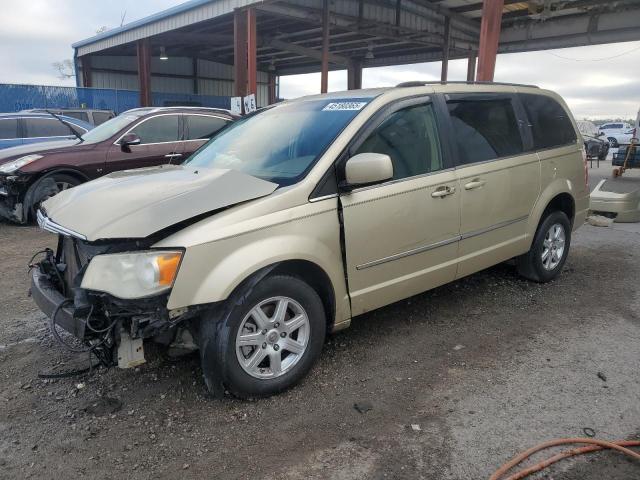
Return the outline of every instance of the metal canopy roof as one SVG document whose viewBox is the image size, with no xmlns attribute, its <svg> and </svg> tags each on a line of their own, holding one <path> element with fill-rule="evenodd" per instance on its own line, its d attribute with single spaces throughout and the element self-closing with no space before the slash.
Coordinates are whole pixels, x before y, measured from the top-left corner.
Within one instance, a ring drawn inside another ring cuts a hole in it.
<svg viewBox="0 0 640 480">
<path fill-rule="evenodd" d="M 74 44 L 78 56 L 89 55 L 136 55 L 136 41 L 148 37 L 154 50 L 164 45 L 169 56 L 200 58 L 233 65 L 233 10 L 249 6 L 255 7 L 257 12 L 258 52 L 258 68 L 264 71 L 271 70 L 280 75 L 320 71 L 322 36 L 321 20 L 322 0 L 193 0 L 176 7 Z M 482 2 L 478 0 L 332 0 L 330 10 L 330 60 L 332 69 L 343 69 L 349 60 L 360 60 L 364 67 L 405 64 L 441 60 L 445 19 L 449 18 L 451 27 L 450 58 L 466 57 L 478 48 Z M 527 1 L 505 0 L 502 20 L 499 53 L 527 51 L 636 40 L 640 40 L 640 0 L 533 0 Z"/>
</svg>

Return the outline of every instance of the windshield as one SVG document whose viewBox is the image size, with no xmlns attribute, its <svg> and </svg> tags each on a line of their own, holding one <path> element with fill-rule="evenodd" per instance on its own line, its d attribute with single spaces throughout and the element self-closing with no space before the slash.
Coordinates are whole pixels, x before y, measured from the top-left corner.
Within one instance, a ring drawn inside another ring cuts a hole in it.
<svg viewBox="0 0 640 480">
<path fill-rule="evenodd" d="M 133 115 L 129 115 L 123 114 L 111 119 L 89 131 L 81 136 L 83 143 L 98 143 L 108 139 L 140 117 Z"/>
<path fill-rule="evenodd" d="M 185 163 L 191 166 L 237 170 L 262 179 L 277 183 L 281 186 L 295 183 L 301 179 L 315 163 L 324 151 L 344 128 L 364 107 L 372 99 L 368 98 L 354 98 L 350 99 L 329 99 L 302 101 L 279 105 L 239 121 L 222 131 Z"/>
</svg>

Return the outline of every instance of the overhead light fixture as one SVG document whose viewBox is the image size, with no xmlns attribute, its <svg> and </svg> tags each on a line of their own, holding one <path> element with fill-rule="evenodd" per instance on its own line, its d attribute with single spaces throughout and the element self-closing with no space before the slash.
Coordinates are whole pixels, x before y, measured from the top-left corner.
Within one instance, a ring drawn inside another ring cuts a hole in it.
<svg viewBox="0 0 640 480">
<path fill-rule="evenodd" d="M 169 58 L 166 53 L 165 47 L 161 45 L 160 50 L 160 54 L 159 59 L 163 61 L 167 61 Z"/>
<path fill-rule="evenodd" d="M 275 61 L 272 57 L 270 64 L 269 63 L 268 69 L 270 72 L 274 72 L 276 70 Z"/>
<path fill-rule="evenodd" d="M 365 59 L 370 60 L 374 59 L 375 58 L 372 45 L 369 45 L 367 51 L 365 55 Z"/>
</svg>

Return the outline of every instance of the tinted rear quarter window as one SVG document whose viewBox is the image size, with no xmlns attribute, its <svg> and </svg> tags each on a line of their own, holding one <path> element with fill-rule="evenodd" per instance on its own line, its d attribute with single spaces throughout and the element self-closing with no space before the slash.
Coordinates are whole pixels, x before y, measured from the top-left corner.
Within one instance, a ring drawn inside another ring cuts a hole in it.
<svg viewBox="0 0 640 480">
<path fill-rule="evenodd" d="M 531 126 L 535 149 L 546 149 L 575 143 L 577 139 L 575 130 L 567 113 L 561 105 L 553 98 L 541 95 L 529 94 L 520 94 L 520 96 Z"/>
<path fill-rule="evenodd" d="M 467 164 L 490 160 L 519 154 L 523 152 L 523 143 L 515 113 L 510 99 L 474 99 L 468 98 L 451 100 L 447 103 L 452 125 L 452 131 L 458 145 L 458 164 Z"/>
<path fill-rule="evenodd" d="M 211 116 L 195 115 L 188 115 L 187 118 L 188 131 L 187 140 L 209 139 L 229 122 L 221 118 Z"/>
<path fill-rule="evenodd" d="M 0 119 L 0 139 L 13 139 L 17 138 L 18 134 L 18 123 L 17 119 Z"/>
<path fill-rule="evenodd" d="M 27 137 L 32 138 L 43 137 L 66 136 L 73 136 L 73 134 L 69 127 L 56 119 L 34 118 L 26 118 L 25 122 L 27 133 Z"/>
</svg>

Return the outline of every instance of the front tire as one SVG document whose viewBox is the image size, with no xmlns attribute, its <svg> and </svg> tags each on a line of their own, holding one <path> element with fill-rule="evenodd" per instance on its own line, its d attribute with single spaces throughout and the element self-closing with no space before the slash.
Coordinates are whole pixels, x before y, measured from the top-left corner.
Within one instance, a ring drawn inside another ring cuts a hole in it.
<svg viewBox="0 0 640 480">
<path fill-rule="evenodd" d="M 221 318 L 203 318 L 201 328 L 201 360 L 205 382 L 210 392 L 217 396 L 225 389 L 240 398 L 264 397 L 278 393 L 291 387 L 306 375 L 320 355 L 326 332 L 326 318 L 322 302 L 315 290 L 299 278 L 283 275 L 274 275 L 262 279 L 247 293 L 240 292 L 228 300 L 228 306 Z"/>
<path fill-rule="evenodd" d="M 618 148 L 619 146 L 617 140 L 613 137 L 608 137 L 608 141 L 609 141 L 610 148 Z"/>
<path fill-rule="evenodd" d="M 538 226 L 530 251 L 517 258 L 517 266 L 519 274 L 530 280 L 542 283 L 548 282 L 557 277 L 560 273 L 568 255 L 571 238 L 571 224 L 566 214 L 560 211 L 556 211 L 548 214 Z"/>
<path fill-rule="evenodd" d="M 55 172 L 36 181 L 29 189 L 25 197 L 28 201 L 27 205 L 28 211 L 28 219 L 33 220 L 36 218 L 38 209 L 41 203 L 50 198 L 63 191 L 74 187 L 82 183 L 78 178 L 64 173 L 55 173 Z"/>
</svg>

